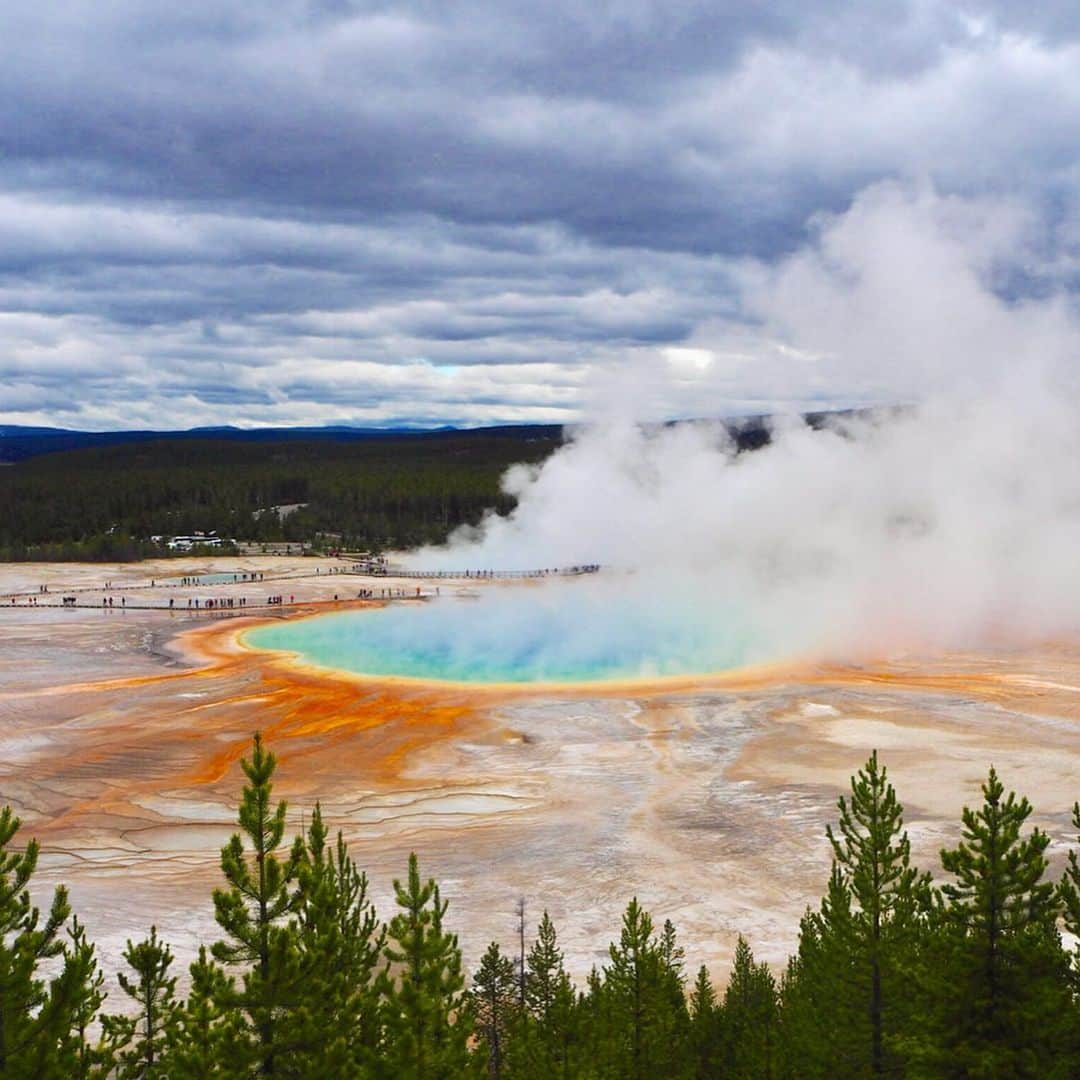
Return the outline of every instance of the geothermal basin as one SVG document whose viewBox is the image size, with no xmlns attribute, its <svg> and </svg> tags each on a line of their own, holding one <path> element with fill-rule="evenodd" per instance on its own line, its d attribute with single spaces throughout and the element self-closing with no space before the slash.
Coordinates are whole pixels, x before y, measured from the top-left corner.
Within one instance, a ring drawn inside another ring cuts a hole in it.
<svg viewBox="0 0 1080 1080">
<path fill-rule="evenodd" d="M 112 972 L 127 940 L 155 923 L 183 962 L 216 933 L 209 892 L 220 883 L 219 851 L 233 830 L 251 733 L 260 729 L 281 761 L 274 792 L 289 801 L 290 837 L 318 800 L 368 875 L 382 916 L 393 913 L 391 884 L 415 849 L 423 871 L 439 878 L 470 966 L 493 938 L 511 946 L 519 896 L 533 925 L 548 907 L 575 976 L 601 962 L 630 896 L 677 924 L 690 968 L 704 961 L 722 978 L 740 932 L 763 958 L 779 966 L 795 944 L 799 916 L 825 889 L 831 855 L 824 831 L 850 775 L 877 747 L 905 806 L 916 862 L 938 873 L 937 851 L 958 837 L 960 807 L 975 801 L 989 764 L 1036 805 L 1033 821 L 1049 833 L 1055 873 L 1070 841 L 1068 810 L 1080 792 L 1080 643 L 1063 641 L 962 652 L 907 652 L 847 665 L 807 657 L 753 670 L 739 665 L 773 660 L 741 611 L 707 596 L 708 620 L 667 626 L 649 607 L 650 590 L 668 587 L 661 573 L 645 580 L 640 601 L 617 602 L 597 583 L 577 579 L 548 588 L 461 580 L 417 581 L 357 578 L 331 559 L 181 559 L 125 566 L 0 566 L 0 802 L 11 803 L 42 846 L 39 888 L 63 881 Z M 44 584 L 49 596 L 76 595 L 76 608 L 29 603 Z M 657 618 L 672 647 L 643 646 Z M 382 589 L 401 597 L 384 603 L 356 597 Z M 111 581 L 116 607 L 102 609 L 103 581 Z M 266 577 L 256 586 L 231 577 L 257 571 Z M 281 609 L 261 606 L 270 594 L 285 595 Z"/>
<path fill-rule="evenodd" d="M 687 611 L 663 607 L 613 584 L 559 582 L 537 586 L 490 588 L 466 599 L 429 598 L 424 603 L 320 614 L 261 626 L 242 635 L 250 647 L 287 653 L 298 663 L 336 672 L 469 684 L 584 684 L 657 679 L 732 670 L 767 655 L 740 620 L 720 604 L 707 619 L 699 605 L 696 619 Z"/>
</svg>

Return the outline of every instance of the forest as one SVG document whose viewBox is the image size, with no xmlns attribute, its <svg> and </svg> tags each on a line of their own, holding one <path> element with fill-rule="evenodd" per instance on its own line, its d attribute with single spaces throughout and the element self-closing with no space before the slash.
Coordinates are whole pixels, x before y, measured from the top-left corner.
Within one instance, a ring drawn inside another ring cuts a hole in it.
<svg viewBox="0 0 1080 1080">
<path fill-rule="evenodd" d="M 660 924 L 632 898 L 605 958 L 580 987 L 567 974 L 555 927 L 545 911 L 527 943 L 523 913 L 513 943 L 493 942 L 467 973 L 447 902 L 410 856 L 406 877 L 394 882 L 395 910 L 382 920 L 369 899 L 369 884 L 316 806 L 303 833 L 287 844 L 288 807 L 272 797 L 276 759 L 257 734 L 244 773 L 237 831 L 221 852 L 221 883 L 211 898 L 220 938 L 198 952 L 182 995 L 166 926 L 128 943 L 117 981 L 108 980 L 62 886 L 43 916 L 29 897 L 39 847 L 16 842 L 20 822 L 8 807 L 0 815 L 0 1076 L 16 1078 L 187 1078 L 261 1076 L 371 1080 L 686 1078 L 922 1077 L 1067 1078 L 1080 1076 L 1080 864 L 1073 848 L 1058 881 L 1048 876 L 1048 835 L 1027 825 L 1032 805 L 1006 788 L 991 767 L 977 805 L 963 810 L 961 840 L 940 852 L 941 881 L 913 865 L 901 805 L 875 752 L 853 778 L 827 833 L 834 859 L 822 900 L 801 918 L 797 950 L 780 973 L 755 960 L 750 943 L 740 937 L 727 985 L 715 986 L 706 967 L 691 971 L 671 921 Z M 1072 824 L 1080 834 L 1080 805 L 1073 805 Z"/>
<path fill-rule="evenodd" d="M 150 538 L 210 532 L 245 543 L 305 543 L 317 549 L 383 551 L 443 542 L 458 526 L 476 524 L 486 512 L 508 514 L 516 500 L 502 490 L 502 478 L 511 465 L 538 465 L 563 443 L 563 427 L 552 425 L 522 425 L 463 430 L 381 432 L 345 429 L 290 429 L 91 433 L 53 432 L 0 435 L 0 561 L 128 561 L 171 554 Z M 768 417 L 714 422 L 717 434 L 739 452 L 757 449 L 770 442 Z M 813 428 L 842 424 L 859 412 L 807 414 L 804 421 Z M 287 517 L 273 510 L 289 506 Z"/>
<path fill-rule="evenodd" d="M 501 491 L 501 476 L 510 465 L 540 463 L 562 442 L 561 427 L 508 427 L 482 430 L 314 438 L 286 432 L 279 437 L 149 439 L 42 454 L 0 467 L 0 561 L 122 561 L 167 554 L 151 537 L 211 532 L 246 543 L 291 541 L 352 550 L 398 549 L 443 541 L 457 526 L 476 523 L 486 511 L 509 513 L 515 500 Z M 298 507 L 283 517 L 272 508 L 281 506 Z"/>
</svg>

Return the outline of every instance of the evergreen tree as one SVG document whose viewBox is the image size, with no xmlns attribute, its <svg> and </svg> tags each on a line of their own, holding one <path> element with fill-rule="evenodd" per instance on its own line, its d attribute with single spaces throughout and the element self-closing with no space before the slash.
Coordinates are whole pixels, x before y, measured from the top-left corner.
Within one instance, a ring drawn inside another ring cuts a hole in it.
<svg viewBox="0 0 1080 1080">
<path fill-rule="evenodd" d="M 766 965 L 756 963 L 748 943 L 740 936 L 737 943 L 732 972 L 724 997 L 722 1011 L 724 1034 L 724 1076 L 748 1080 L 767 1080 L 777 1074 L 777 1057 L 778 995 L 774 978 Z"/>
<path fill-rule="evenodd" d="M 1066 928 L 1074 937 L 1080 939 L 1080 860 L 1077 849 L 1069 849 L 1066 867 L 1060 887 L 1061 900 L 1064 911 L 1064 920 Z M 1077 842 L 1080 847 L 1080 801 L 1073 805 L 1072 816 L 1072 824 L 1077 832 Z M 1080 944 L 1078 944 L 1074 957 L 1077 974 L 1080 977 Z"/>
<path fill-rule="evenodd" d="M 1064 875 L 1060 887 L 1060 895 L 1066 929 L 1077 941 L 1072 956 L 1072 1010 L 1065 1052 L 1071 1064 L 1071 1076 L 1080 1078 L 1080 859 L 1076 848 L 1069 851 Z M 1077 843 L 1080 848 L 1080 802 L 1074 804 L 1072 812 L 1072 824 L 1077 833 Z"/>
<path fill-rule="evenodd" d="M 580 1024 L 582 1049 L 580 1076 L 592 1079 L 620 1076 L 618 1071 L 624 1058 L 623 1047 L 624 1039 L 622 1017 L 617 1015 L 610 987 L 602 974 L 594 966 L 585 981 L 585 992 L 580 999 L 578 1011 Z"/>
<path fill-rule="evenodd" d="M 167 1048 L 175 1042 L 178 1008 L 175 998 L 176 977 L 168 975 L 173 959 L 169 946 L 158 939 L 156 927 L 152 927 L 150 937 L 136 944 L 129 939 L 123 957 L 135 976 L 130 979 L 123 971 L 117 975 L 121 988 L 138 1006 L 134 1015 L 116 1014 L 101 1018 L 105 1034 L 115 1061 L 118 1080 L 151 1080 L 169 1075 Z"/>
<path fill-rule="evenodd" d="M 235 983 L 209 958 L 205 946 L 201 946 L 197 958 L 190 966 L 191 985 L 188 997 L 177 1015 L 177 1022 L 169 1056 L 169 1080 L 209 1080 L 244 1075 L 253 1061 L 253 1049 L 245 1034 L 243 1020 L 238 1010 L 230 1005 L 222 1005 L 235 1001 Z"/>
<path fill-rule="evenodd" d="M 682 995 L 676 1002 L 671 992 L 672 984 L 678 977 L 665 958 L 662 943 L 655 938 L 652 919 L 633 898 L 624 915 L 619 944 L 609 947 L 610 964 L 604 969 L 604 991 L 609 1009 L 613 1038 L 607 1041 L 608 1060 L 605 1065 L 612 1073 L 636 1080 L 659 1075 L 678 1077 L 688 1075 L 690 1064 L 686 1002 Z"/>
<path fill-rule="evenodd" d="M 929 887 L 929 875 L 920 875 L 910 864 L 910 842 L 903 828 L 903 810 L 874 751 L 864 767 L 851 780 L 850 801 L 840 796 L 838 831 L 826 827 L 837 866 L 858 909 L 846 921 L 845 947 L 850 950 L 852 964 L 845 982 L 834 984 L 834 990 L 846 994 L 849 1013 L 865 1014 L 868 1019 L 867 1043 L 844 1064 L 850 1075 L 881 1075 L 898 1071 L 909 993 L 911 952 L 917 925 L 920 897 Z"/>
<path fill-rule="evenodd" d="M 93 1076 L 104 1075 L 111 1065 L 111 1059 L 104 1046 L 91 1043 L 89 1031 L 107 995 L 103 990 L 104 976 L 97 962 L 95 946 L 86 938 L 85 931 L 78 918 L 74 916 L 70 932 L 71 941 L 67 951 L 70 964 L 79 970 L 73 984 L 79 989 L 73 1001 L 71 1039 L 73 1043 L 74 1070 L 72 1075 L 79 1080 L 86 1080 Z"/>
<path fill-rule="evenodd" d="M 576 1036 L 576 993 L 565 969 L 563 953 L 558 947 L 554 924 L 545 909 L 537 931 L 537 937 L 527 954 L 525 991 L 528 1022 L 522 1069 L 514 1071 L 531 1077 L 569 1078 L 572 1074 Z"/>
<path fill-rule="evenodd" d="M 472 995 L 474 1004 L 473 1013 L 488 1073 L 492 1080 L 499 1080 L 504 1076 L 510 1031 L 519 1014 L 518 998 L 519 983 L 514 962 L 509 958 L 503 956 L 497 943 L 492 942 L 483 956 L 480 967 L 474 976 Z"/>
<path fill-rule="evenodd" d="M 658 943 L 660 962 L 681 993 L 685 980 L 684 972 L 685 952 L 678 943 L 676 930 L 671 920 L 667 919 L 664 923 Z"/>
<path fill-rule="evenodd" d="M 470 1073 L 469 1036 L 472 1028 L 457 937 L 444 931 L 443 921 L 447 908 L 433 879 L 421 884 L 416 855 L 410 856 L 407 884 L 394 880 L 396 902 L 401 909 L 392 919 L 387 930 L 390 941 L 385 950 L 389 963 L 383 979 L 385 1000 L 383 1065 L 388 1075 L 396 1080 L 446 1080 Z M 390 964 L 401 968 L 397 979 L 391 978 Z"/>
<path fill-rule="evenodd" d="M 809 1071 L 800 1072 L 798 1068 L 809 1060 L 805 1043 L 816 1035 L 807 1002 L 806 985 L 802 977 L 802 964 L 798 954 L 789 957 L 780 981 L 778 992 L 779 1019 L 778 1058 L 778 1075 L 786 1080 L 801 1076 L 809 1077 L 820 1074 Z M 807 938 L 807 925 L 810 915 L 809 910 L 800 922 L 799 951 L 803 951 Z"/>
<path fill-rule="evenodd" d="M 537 930 L 537 937 L 529 950 L 526 961 L 525 1002 L 530 1013 L 538 1019 L 546 1018 L 554 1006 L 561 977 L 566 974 L 563 968 L 563 955 L 557 944 L 556 930 L 546 908 Z"/>
<path fill-rule="evenodd" d="M 276 1030 L 284 1012 L 292 1005 L 297 977 L 295 936 L 284 920 L 294 909 L 295 899 L 289 888 L 297 876 L 301 853 L 299 840 L 283 863 L 275 853 L 283 839 L 287 806 L 284 800 L 272 808 L 272 780 L 277 758 L 264 748 L 260 734 L 256 733 L 252 757 L 241 761 L 246 780 L 239 812 L 239 824 L 251 844 L 252 856 L 249 862 L 241 836 L 235 833 L 221 852 L 221 867 L 230 888 L 213 891 L 216 920 L 229 938 L 212 945 L 212 956 L 225 964 L 244 965 L 243 984 L 234 1001 L 247 1016 L 251 1034 L 258 1047 L 258 1073 L 273 1076 L 280 1041 Z"/>
<path fill-rule="evenodd" d="M 10 850 L 21 823 L 8 806 L 0 810 L 0 1076 L 20 1080 L 24 1077 L 69 1077 L 77 1068 L 77 1047 L 73 1033 L 79 1029 L 78 1015 L 90 994 L 85 981 L 92 976 L 85 962 L 66 949 L 59 933 L 70 913 L 67 890 L 61 885 L 54 891 L 47 917 L 42 921 L 39 909 L 32 904 L 28 886 L 36 868 L 39 850 L 36 840 L 31 840 L 22 852 Z M 62 957 L 60 973 L 46 985 L 38 965 Z"/>
<path fill-rule="evenodd" d="M 376 977 L 385 937 L 368 896 L 368 879 L 352 862 L 340 832 L 335 847 L 330 847 L 320 805 L 316 805 L 298 869 L 299 897 L 296 920 L 299 977 L 295 1005 L 286 1022 L 290 1072 L 316 1076 L 362 1076 L 370 1074 L 379 1041 L 379 1003 Z"/>
<path fill-rule="evenodd" d="M 942 865 L 956 880 L 943 886 L 949 962 L 939 983 L 941 1056 L 951 1074 L 990 1077 L 1040 1077 L 1052 1075 L 1061 1054 L 1063 1026 L 1070 1014 L 1065 975 L 1066 960 L 1057 929 L 1057 897 L 1054 885 L 1043 880 L 1047 865 L 1044 854 L 1050 838 L 1036 828 L 1024 837 L 1020 833 L 1032 810 L 1026 798 L 1007 795 L 993 767 L 982 789 L 983 803 L 979 810 L 963 809 L 963 839 L 955 849 L 941 851 Z"/>
<path fill-rule="evenodd" d="M 642 910 L 635 897 L 631 901 L 623 918 L 623 925 L 618 947 L 612 944 L 609 950 L 611 963 L 604 971 L 604 988 L 615 1013 L 611 1020 L 616 1027 L 613 1047 L 618 1056 L 614 1063 L 617 1070 L 636 1080 L 648 1075 L 652 1062 L 648 1060 L 649 1043 L 647 1027 L 650 1019 L 648 995 L 657 967 L 651 915 Z"/>
<path fill-rule="evenodd" d="M 677 1063 L 678 1069 L 685 1072 L 689 1070 L 691 1058 L 690 1019 L 687 1002 L 684 968 L 685 954 L 678 942 L 675 927 L 671 920 L 666 919 L 662 928 L 657 947 L 659 968 L 661 1007 L 659 1015 L 659 1036 L 670 1048 L 673 1066 Z"/>
<path fill-rule="evenodd" d="M 689 1001 L 690 1033 L 694 1064 L 693 1075 L 696 1080 L 704 1080 L 721 1075 L 722 1047 L 722 1031 L 720 1021 L 721 1014 L 707 968 L 703 964 L 699 969 Z"/>
<path fill-rule="evenodd" d="M 858 1074 L 852 1063 L 866 1059 L 865 1048 L 869 1043 L 869 1017 L 852 991 L 856 934 L 851 892 L 840 869 L 834 864 L 826 893 L 817 912 L 808 911 L 801 921 L 797 955 L 788 964 L 780 990 L 783 1030 L 783 1071 L 787 1076 L 811 1078 Z"/>
<path fill-rule="evenodd" d="M 443 928 L 447 906 L 433 880 L 423 883 L 413 854 L 407 882 L 394 881 L 398 913 L 382 928 L 340 834 L 333 848 L 318 804 L 306 834 L 283 861 L 276 854 L 284 836 L 285 806 L 270 803 L 274 759 L 256 738 L 239 818 L 252 853 L 236 835 L 222 853 L 229 889 L 215 892 L 217 918 L 230 937 L 212 950 L 224 962 L 246 965 L 241 989 L 203 949 L 192 966 L 190 996 L 177 1005 L 170 948 L 156 935 L 126 947 L 120 983 L 135 1012 L 101 1017 L 104 1039 L 95 1047 L 89 1040 L 105 995 L 95 950 L 76 919 L 66 945 L 59 936 L 70 912 L 61 887 L 44 921 L 29 899 L 38 849 L 10 850 L 20 822 L 7 809 L 0 813 L 0 1077 L 205 1080 L 258 1073 L 352 1080 L 452 1080 L 486 1073 L 496 1080 L 607 1080 L 896 1076 L 1069 1079 L 1080 1076 L 1080 978 L 1061 942 L 1058 920 L 1072 933 L 1080 932 L 1080 857 L 1071 850 L 1060 883 L 1046 881 L 1048 838 L 1039 829 L 1023 832 L 1032 808 L 1004 789 L 992 768 L 978 810 L 964 809 L 962 842 L 940 856 L 953 880 L 936 892 L 912 867 L 899 804 L 874 753 L 839 804 L 839 823 L 827 831 L 835 858 L 826 896 L 800 923 L 799 946 L 779 986 L 740 937 L 722 1004 L 702 966 L 687 1001 L 683 953 L 670 920 L 657 935 L 651 917 L 632 899 L 603 973 L 592 969 L 584 996 L 575 993 L 546 910 L 522 965 L 490 945 L 467 993 L 457 938 Z M 1073 824 L 1080 833 L 1080 804 L 1073 807 Z M 46 985 L 42 966 L 56 973 Z"/>
</svg>

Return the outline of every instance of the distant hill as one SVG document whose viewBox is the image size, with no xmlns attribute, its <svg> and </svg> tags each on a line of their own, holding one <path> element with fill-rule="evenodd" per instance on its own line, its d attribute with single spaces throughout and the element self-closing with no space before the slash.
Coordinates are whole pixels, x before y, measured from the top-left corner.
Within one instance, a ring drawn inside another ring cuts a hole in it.
<svg viewBox="0 0 1080 1080">
<path fill-rule="evenodd" d="M 391 441 L 404 439 L 433 440 L 460 437 L 466 438 L 528 441 L 560 439 L 563 428 L 559 425 L 522 424 L 467 428 L 448 426 L 429 428 L 402 426 L 384 428 L 331 425 L 312 427 L 241 428 L 230 425 L 200 427 L 182 430 L 131 430 L 91 432 L 60 428 L 0 425 L 0 464 L 17 462 L 56 452 L 150 442 L 198 440 L 210 439 L 241 443 L 272 443 L 325 441 L 343 443 L 374 440 Z M 767 415 L 723 419 L 740 450 L 756 449 L 768 443 L 771 418 Z M 818 429 L 831 420 L 858 415 L 865 410 L 806 413 L 803 417 L 809 425 Z"/>
<path fill-rule="evenodd" d="M 68 429 L 44 426 L 5 425 L 0 423 L 0 438 L 7 437 L 45 436 L 71 433 Z"/>
<path fill-rule="evenodd" d="M 175 431 L 133 430 L 102 432 L 88 432 L 57 428 L 0 425 L 0 463 L 21 461 L 42 455 L 65 451 L 148 442 L 212 439 L 245 443 L 266 443 L 304 441 L 348 442 L 366 440 L 391 440 L 407 437 L 425 439 L 473 433 L 479 436 L 524 440 L 556 437 L 562 432 L 559 425 L 511 425 L 471 429 L 444 427 L 434 429 L 398 428 L 363 428 L 338 425 L 319 427 L 263 428 L 247 429 L 230 426 L 206 427 Z"/>
</svg>

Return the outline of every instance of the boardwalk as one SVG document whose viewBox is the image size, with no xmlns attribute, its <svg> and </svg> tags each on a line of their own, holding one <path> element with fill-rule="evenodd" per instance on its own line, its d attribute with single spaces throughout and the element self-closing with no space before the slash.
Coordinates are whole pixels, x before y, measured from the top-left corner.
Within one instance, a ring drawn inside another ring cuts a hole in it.
<svg viewBox="0 0 1080 1080">
<path fill-rule="evenodd" d="M 513 579 L 528 579 L 550 577 L 573 577 L 600 572 L 600 564 L 585 564 L 580 566 L 544 569 L 520 570 L 487 570 L 481 569 L 459 570 L 396 570 L 389 572 L 389 576 L 421 580 L 466 579 L 470 580 Z"/>
<path fill-rule="evenodd" d="M 203 616 L 236 615 L 291 610 L 317 603 L 345 602 L 356 599 L 388 601 L 429 599 L 433 594 L 419 586 L 407 589 L 388 584 L 368 585 L 351 594 L 355 587 L 349 580 L 360 579 L 368 583 L 407 580 L 416 582 L 514 580 L 576 577 L 601 571 L 599 564 L 524 570 L 465 569 L 461 570 L 411 570 L 363 564 L 276 573 L 241 571 L 234 573 L 211 573 L 119 583 L 64 585 L 53 582 L 48 586 L 0 595 L 0 611 L 33 608 L 96 609 L 109 611 L 152 610 Z M 316 600 L 286 595 L 277 590 L 304 579 L 343 583 L 339 593 Z M 237 587 L 244 589 L 245 595 L 237 595 Z M 271 585 L 271 596 L 263 587 Z M 163 591 L 173 596 L 160 596 Z"/>
</svg>

